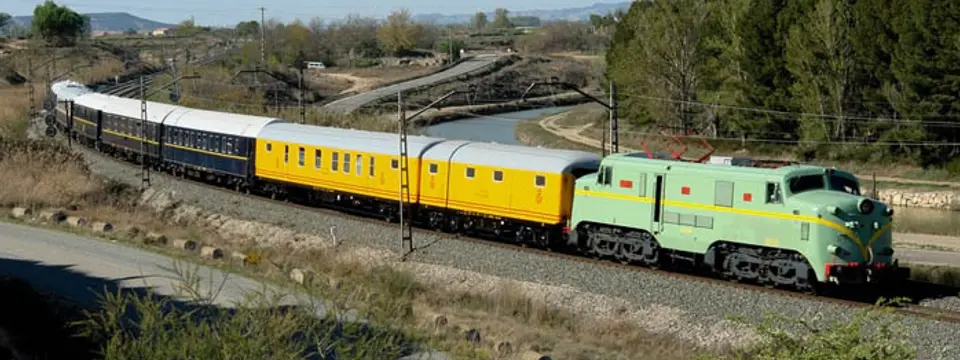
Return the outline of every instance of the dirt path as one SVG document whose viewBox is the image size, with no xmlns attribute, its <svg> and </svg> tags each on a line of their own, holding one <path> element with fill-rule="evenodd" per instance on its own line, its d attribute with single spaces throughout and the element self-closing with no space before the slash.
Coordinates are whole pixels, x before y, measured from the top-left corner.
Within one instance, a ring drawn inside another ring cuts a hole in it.
<svg viewBox="0 0 960 360">
<path fill-rule="evenodd" d="M 556 122 L 564 117 L 566 113 L 560 113 L 545 118 L 539 121 L 539 125 L 546 131 L 554 135 L 573 142 L 597 148 L 601 148 L 601 141 L 580 134 L 595 124 L 589 123 L 582 126 L 572 127 L 566 127 L 555 124 Z M 885 182 L 892 182 L 906 184 L 948 186 L 954 188 L 960 188 L 960 183 L 947 181 L 939 181 L 912 179 L 881 176 L 877 176 L 875 180 Z M 873 180 L 872 175 L 860 174 L 853 174 L 864 181 Z M 632 152 L 641 150 L 620 146 L 621 152 Z"/>
<path fill-rule="evenodd" d="M 359 77 L 348 73 L 334 73 L 323 73 L 318 76 L 326 76 L 348 81 L 352 83 L 351 87 L 341 91 L 339 94 L 342 94 L 354 92 L 362 92 L 371 89 L 377 85 L 377 80 L 375 79 Z"/>
</svg>

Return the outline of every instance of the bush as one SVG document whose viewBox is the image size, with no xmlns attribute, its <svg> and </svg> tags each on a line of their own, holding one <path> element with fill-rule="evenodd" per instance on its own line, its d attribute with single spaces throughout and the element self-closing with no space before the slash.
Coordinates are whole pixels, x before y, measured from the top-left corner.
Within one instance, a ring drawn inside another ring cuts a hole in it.
<svg viewBox="0 0 960 360">
<path fill-rule="evenodd" d="M 903 338 L 904 332 L 900 323 L 888 317 L 892 309 L 879 305 L 859 311 L 850 321 L 840 320 L 829 321 L 819 326 L 810 321 L 778 315 L 767 316 L 764 322 L 755 325 L 759 335 L 764 339 L 761 344 L 740 351 L 731 358 L 738 359 L 772 359 L 819 360 L 879 360 L 916 359 L 916 348 Z M 787 330 L 794 327 L 795 331 Z M 795 337 L 794 332 L 800 332 Z"/>
</svg>

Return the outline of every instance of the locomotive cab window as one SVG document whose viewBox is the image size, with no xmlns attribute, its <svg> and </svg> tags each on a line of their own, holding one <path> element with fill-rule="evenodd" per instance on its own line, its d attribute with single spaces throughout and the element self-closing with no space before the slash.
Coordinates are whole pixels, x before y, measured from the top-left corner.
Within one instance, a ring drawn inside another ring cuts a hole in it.
<svg viewBox="0 0 960 360">
<path fill-rule="evenodd" d="M 496 182 L 502 182 L 503 180 L 503 172 L 498 170 L 493 172 L 493 180 Z"/>
<path fill-rule="evenodd" d="M 473 168 L 468 167 L 465 171 L 465 175 L 468 179 L 472 179 L 475 178 L 475 169 Z"/>
<path fill-rule="evenodd" d="M 767 182 L 766 187 L 766 204 L 782 204 L 782 197 L 780 187 L 778 183 Z"/>
<path fill-rule="evenodd" d="M 613 168 L 608 166 L 604 166 L 606 167 L 601 167 L 597 180 L 598 184 L 606 185 L 610 185 L 612 181 L 613 173 Z"/>
<path fill-rule="evenodd" d="M 537 175 L 535 179 L 535 186 L 538 187 L 542 188 L 545 187 L 546 181 L 545 176 L 541 175 Z"/>
<path fill-rule="evenodd" d="M 438 172 L 438 165 L 434 163 L 431 163 L 429 166 L 429 170 L 430 174 L 437 174 Z"/>
</svg>

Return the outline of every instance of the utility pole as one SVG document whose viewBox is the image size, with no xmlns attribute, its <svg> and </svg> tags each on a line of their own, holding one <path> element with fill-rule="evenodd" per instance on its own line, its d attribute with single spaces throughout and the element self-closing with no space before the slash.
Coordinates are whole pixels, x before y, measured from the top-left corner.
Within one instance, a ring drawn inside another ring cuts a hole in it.
<svg viewBox="0 0 960 360">
<path fill-rule="evenodd" d="M 29 117 L 31 121 L 36 115 L 35 96 L 35 86 L 33 81 L 34 75 L 33 77 L 34 71 L 32 65 L 32 50 L 31 53 L 28 57 L 28 74 L 29 80 L 28 84 L 29 98 L 30 108 Z"/>
<path fill-rule="evenodd" d="M 521 97 L 521 101 L 525 101 L 528 93 L 534 88 L 538 86 L 557 86 L 574 91 L 587 98 L 607 108 L 609 112 L 609 116 L 610 126 L 609 130 L 611 134 L 611 147 L 614 152 L 618 152 L 619 148 L 618 129 L 618 115 L 616 105 L 615 85 L 611 80 L 610 87 L 611 91 L 609 103 L 600 100 L 593 96 L 586 93 L 576 86 L 570 83 L 563 82 L 559 82 L 556 78 L 552 78 L 550 82 L 534 82 L 525 90 Z M 606 141 L 607 133 L 608 129 L 605 123 L 601 128 L 601 132 L 603 140 L 601 146 L 602 156 L 607 156 Z"/>
<path fill-rule="evenodd" d="M 140 79 L 141 116 L 139 130 L 140 153 L 141 167 L 141 180 L 140 189 L 141 191 L 150 186 L 150 178 L 149 167 L 147 166 L 146 155 L 146 144 L 145 129 L 147 122 L 147 108 L 144 82 L 144 78 L 141 74 Z"/>
<path fill-rule="evenodd" d="M 299 79 L 298 83 L 299 91 L 299 99 L 298 103 L 300 115 L 300 123 L 305 125 L 305 110 L 303 102 L 303 95 L 304 97 L 303 87 L 304 67 L 302 63 L 298 64 L 299 70 Z"/>
<path fill-rule="evenodd" d="M 261 33 L 261 66 L 265 66 L 265 11 L 265 7 L 260 7 L 261 15 L 261 21 L 260 25 Z"/>
<path fill-rule="evenodd" d="M 471 84 L 467 91 L 459 90 L 454 90 L 435 100 L 409 117 L 406 116 L 402 101 L 402 90 L 398 90 L 397 94 L 399 135 L 400 141 L 399 147 L 400 153 L 400 184 L 399 214 L 401 246 L 404 250 L 401 260 L 406 260 L 407 255 L 414 251 L 412 235 L 412 223 L 413 215 L 409 208 L 410 200 L 410 189 L 408 161 L 408 142 L 407 138 L 408 128 L 408 122 L 428 110 L 455 94 L 462 93 L 474 93 L 476 85 Z M 409 220 L 405 215 L 410 216 Z"/>
</svg>

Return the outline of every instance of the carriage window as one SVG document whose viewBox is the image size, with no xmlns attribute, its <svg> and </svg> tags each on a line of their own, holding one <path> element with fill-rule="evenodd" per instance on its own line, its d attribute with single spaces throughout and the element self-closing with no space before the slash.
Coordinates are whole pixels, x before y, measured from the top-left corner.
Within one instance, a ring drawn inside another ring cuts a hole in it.
<svg viewBox="0 0 960 360">
<path fill-rule="evenodd" d="M 348 153 L 344 153 L 343 169 L 344 173 L 350 173 L 350 154 Z"/>
<path fill-rule="evenodd" d="M 320 169 L 321 168 L 322 158 L 322 151 L 318 149 L 316 149 L 315 152 L 315 167 L 316 169 Z"/>
<path fill-rule="evenodd" d="M 475 177 L 475 169 L 473 168 L 469 168 L 468 166 L 465 171 L 465 175 L 466 177 L 471 179 Z"/>
<path fill-rule="evenodd" d="M 226 141 L 226 153 L 230 154 L 234 154 L 236 152 L 235 151 L 232 138 L 231 140 L 229 137 Z"/>
<path fill-rule="evenodd" d="M 339 153 L 337 152 L 333 152 L 332 154 L 332 158 L 331 167 L 332 171 L 338 171 L 339 163 L 338 158 L 339 160 Z"/>
<path fill-rule="evenodd" d="M 369 173 L 370 177 L 375 176 L 375 170 L 374 172 L 375 164 L 375 159 L 372 155 L 370 158 Z"/>
<path fill-rule="evenodd" d="M 503 180 L 503 172 L 498 170 L 499 171 L 494 171 L 493 177 L 494 181 L 498 182 L 502 182 Z"/>
<path fill-rule="evenodd" d="M 537 175 L 535 179 L 535 186 L 538 187 L 545 187 L 546 180 L 544 176 L 542 175 Z"/>
<path fill-rule="evenodd" d="M 391 168 L 394 169 L 398 169 L 399 167 L 399 160 L 395 159 L 391 159 Z"/>
<path fill-rule="evenodd" d="M 272 150 L 272 145 L 271 143 L 267 143 L 266 146 L 266 151 L 269 152 Z"/>
<path fill-rule="evenodd" d="M 359 153 L 356 157 L 356 174 L 359 175 L 357 176 L 362 175 L 362 167 L 363 161 L 362 155 L 359 155 Z"/>
<path fill-rule="evenodd" d="M 302 167 L 305 163 L 305 151 L 303 147 L 301 147 L 299 148 L 298 159 L 298 165 Z"/>
<path fill-rule="evenodd" d="M 429 165 L 429 170 L 431 174 L 437 174 L 438 170 L 438 165 L 433 163 Z"/>
<path fill-rule="evenodd" d="M 778 183 L 767 183 L 766 188 L 767 186 L 766 195 L 766 204 L 778 204 L 782 203 L 781 191 Z"/>
<path fill-rule="evenodd" d="M 289 149 L 288 145 L 284 145 L 284 163 L 287 164 L 288 162 Z"/>
</svg>

